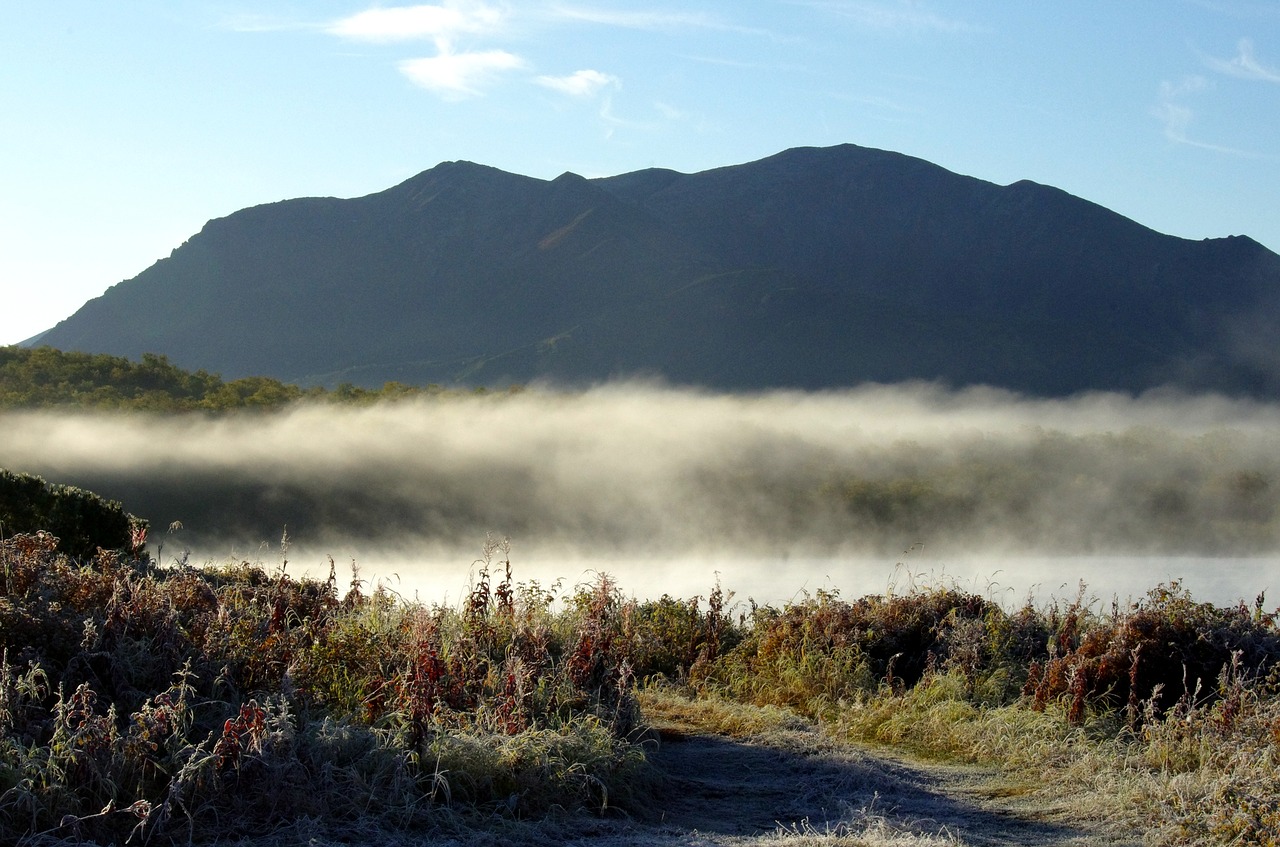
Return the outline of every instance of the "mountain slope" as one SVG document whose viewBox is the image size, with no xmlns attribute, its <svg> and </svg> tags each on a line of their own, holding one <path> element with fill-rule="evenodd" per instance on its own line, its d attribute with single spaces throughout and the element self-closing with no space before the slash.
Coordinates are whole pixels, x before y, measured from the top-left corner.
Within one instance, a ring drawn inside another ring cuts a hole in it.
<svg viewBox="0 0 1280 847">
<path fill-rule="evenodd" d="M 213 221 L 166 259 L 95 299 L 40 339 L 55 347 L 132 356 L 158 351 L 180 365 L 236 376 L 262 374 L 290 381 L 379 385 L 385 381 L 498 383 L 546 378 L 579 383 L 641 373 L 723 389 L 814 388 L 917 378 L 998 385 L 1045 395 L 1096 389 L 1140 390 L 1164 384 L 1273 396 L 1280 392 L 1271 330 L 1280 327 L 1280 258 L 1245 237 L 1196 242 L 1158 234 L 1097 205 L 1030 181 L 999 187 L 900 154 L 849 146 L 792 150 L 752 163 L 688 175 L 657 169 L 590 181 L 569 173 L 547 182 L 464 162 L 445 163 L 379 194 L 348 200 L 309 198 L 259 206 Z"/>
</svg>

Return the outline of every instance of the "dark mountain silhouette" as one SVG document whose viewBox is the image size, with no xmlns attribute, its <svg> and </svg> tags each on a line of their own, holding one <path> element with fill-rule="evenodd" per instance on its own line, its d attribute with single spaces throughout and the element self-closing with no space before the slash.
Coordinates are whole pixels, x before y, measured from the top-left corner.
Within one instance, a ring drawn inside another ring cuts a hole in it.
<svg viewBox="0 0 1280 847">
<path fill-rule="evenodd" d="M 1246 237 L 1193 241 L 1162 235 L 1095 204 L 1033 182 L 998 186 L 899 154 L 848 145 L 790 150 L 760 161 L 688 175 L 657 168 L 593 181 L 569 173 L 547 182 L 461 161 L 442 164 L 390 189 L 358 199 L 307 198 L 254 207 L 214 221 L 165 259 L 93 300 L 39 339 L 54 347 L 135 357 L 160 352 L 180 366 L 215 371 L 229 378 L 259 374 L 302 383 L 380 385 L 387 380 L 498 385 L 547 378 L 572 384 L 640 374 L 720 389 L 819 388 L 911 379 L 995 385 L 1051 396 L 1093 389 L 1137 391 L 1163 385 L 1265 396 L 1280 396 L 1280 257 Z"/>
</svg>

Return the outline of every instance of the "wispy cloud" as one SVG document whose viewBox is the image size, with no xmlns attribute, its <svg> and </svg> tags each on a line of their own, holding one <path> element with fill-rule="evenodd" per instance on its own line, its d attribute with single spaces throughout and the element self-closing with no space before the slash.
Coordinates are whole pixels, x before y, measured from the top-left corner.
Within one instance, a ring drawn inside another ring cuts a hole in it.
<svg viewBox="0 0 1280 847">
<path fill-rule="evenodd" d="M 499 10 L 481 3 L 469 2 L 447 2 L 441 5 L 422 5 L 391 7 L 377 7 L 337 20 L 326 26 L 325 31 L 332 35 L 348 39 L 371 42 L 387 42 L 427 40 L 452 42 L 460 34 L 490 33 L 502 25 L 504 14 Z"/>
<path fill-rule="evenodd" d="M 375 4 L 356 13 L 320 23 L 293 23 L 259 17 L 228 19 L 226 25 L 240 31 L 272 31 L 286 29 L 308 29 L 347 41 L 373 44 L 432 43 L 436 54 L 404 59 L 395 64 L 400 73 L 418 86 L 446 100 L 456 101 L 481 96 L 507 73 L 531 70 L 531 62 L 504 47 L 503 41 L 515 36 L 529 36 L 520 30 L 531 25 L 558 27 L 581 24 L 628 29 L 672 31 L 710 30 L 777 38 L 768 31 L 740 26 L 724 18 L 703 12 L 644 7 L 628 9 L 591 5 L 594 0 L 584 0 L 584 5 L 557 0 L 519 5 L 481 0 L 447 0 L 409 5 L 384 6 Z M 591 98 L 622 87 L 617 77 L 596 69 L 582 69 L 565 76 L 533 75 L 532 82 L 575 98 Z M 611 126 L 625 123 L 612 114 L 606 101 L 601 118 Z"/>
<path fill-rule="evenodd" d="M 1280 69 L 1263 64 L 1254 54 L 1254 46 L 1251 40 L 1246 38 L 1239 41 L 1237 54 L 1234 58 L 1225 60 L 1206 56 L 1205 61 L 1210 68 L 1220 73 L 1234 77 L 1280 84 Z"/>
<path fill-rule="evenodd" d="M 458 53 L 444 52 L 436 56 L 410 59 L 399 62 L 397 66 L 401 73 L 415 84 L 448 100 L 459 100 L 477 96 L 483 93 L 483 88 L 503 72 L 521 69 L 526 66 L 525 61 L 518 56 L 503 50 Z"/>
<path fill-rule="evenodd" d="M 1185 96 L 1192 93 L 1202 91 L 1209 87 L 1207 80 L 1199 76 L 1189 76 L 1176 84 L 1165 81 L 1161 83 L 1157 104 L 1152 111 L 1154 116 L 1161 120 L 1166 138 L 1179 143 L 1187 143 L 1187 131 L 1194 117 L 1194 111 L 1182 101 Z"/>
<path fill-rule="evenodd" d="M 986 32 L 988 28 L 932 12 L 926 5 L 915 0 L 796 0 L 795 4 L 828 12 L 849 20 L 865 28 L 891 32 L 931 31 L 953 33 L 969 33 Z"/>
<path fill-rule="evenodd" d="M 603 129 L 603 135 L 606 140 L 612 138 L 616 129 L 629 124 L 615 115 L 613 109 L 612 95 L 614 91 L 621 89 L 621 81 L 615 76 L 592 69 L 583 69 L 566 76 L 537 76 L 534 81 L 538 84 L 578 99 L 587 100 L 600 95 L 598 115 Z"/>
<path fill-rule="evenodd" d="M 607 88 L 621 88 L 620 80 L 615 76 L 591 69 L 584 69 L 567 76 L 538 76 L 535 80 L 538 84 L 574 97 L 590 97 Z"/>
<path fill-rule="evenodd" d="M 1212 89 L 1212 83 L 1198 74 L 1183 78 L 1179 83 L 1161 82 L 1157 103 L 1150 112 L 1160 121 L 1166 138 L 1175 143 L 1215 152 L 1238 156 L 1251 157 L 1257 155 L 1245 150 L 1198 141 L 1191 137 L 1189 131 L 1195 116 L 1194 110 L 1185 102 L 1187 97 Z"/>
<path fill-rule="evenodd" d="M 696 30 L 708 30 L 762 37 L 775 41 L 787 41 L 788 39 L 770 30 L 742 25 L 718 16 L 697 12 L 675 11 L 656 9 L 633 10 L 562 4 L 552 4 L 542 16 L 554 22 L 584 23 L 628 29 L 673 31 Z"/>
<path fill-rule="evenodd" d="M 703 13 L 678 12 L 655 10 L 627 10 L 591 7 L 562 5 L 556 4 L 549 9 L 551 17 L 562 20 L 583 22 L 624 28 L 647 29 L 728 28 L 727 24 Z"/>
<path fill-rule="evenodd" d="M 460 100 L 478 96 L 503 73 L 524 68 L 527 64 L 523 58 L 504 49 L 459 50 L 454 46 L 461 37 L 493 36 L 502 30 L 506 21 L 506 11 L 475 0 L 445 0 L 441 3 L 385 7 L 377 6 L 331 22 L 322 28 L 326 33 L 343 39 L 371 43 L 392 43 L 430 40 L 435 45 L 436 55 L 402 60 L 397 63 L 398 70 L 414 84 L 447 100 Z"/>
</svg>

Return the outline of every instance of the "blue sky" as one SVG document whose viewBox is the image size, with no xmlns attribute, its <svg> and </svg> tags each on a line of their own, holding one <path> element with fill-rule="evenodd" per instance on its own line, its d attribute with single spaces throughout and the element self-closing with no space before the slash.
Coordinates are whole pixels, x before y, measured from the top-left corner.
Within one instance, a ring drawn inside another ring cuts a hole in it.
<svg viewBox="0 0 1280 847">
<path fill-rule="evenodd" d="M 1100 203 L 1159 231 L 1195 239 L 1245 233 L 1280 252 L 1280 2 L 1270 0 L 1088 0 L 1013 3 L 1006 0 L 633 0 L 446 0 L 424 5 L 226 0 L 218 2 L 61 0 L 4 4 L 0 41 L 0 343 L 14 343 L 46 329 L 115 283 L 134 276 L 198 231 L 206 221 L 252 205 L 298 196 L 357 196 L 379 191 L 443 161 L 464 159 L 547 179 L 566 171 L 599 177 L 657 165 L 688 172 L 758 159 L 787 148 L 852 143 L 902 152 L 999 184 L 1030 178 Z"/>
</svg>

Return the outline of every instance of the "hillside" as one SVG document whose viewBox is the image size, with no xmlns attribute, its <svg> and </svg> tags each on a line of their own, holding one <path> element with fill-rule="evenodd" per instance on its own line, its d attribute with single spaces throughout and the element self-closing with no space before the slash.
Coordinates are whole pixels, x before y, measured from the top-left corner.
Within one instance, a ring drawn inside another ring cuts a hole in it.
<svg viewBox="0 0 1280 847">
<path fill-rule="evenodd" d="M 420 397 L 448 397 L 459 393 L 436 385 L 412 386 L 390 381 L 375 389 L 364 389 L 345 382 L 332 390 L 316 386 L 305 389 L 265 377 L 243 377 L 229 382 L 205 371 L 188 372 L 172 364 L 167 358 L 146 352 L 138 363 L 119 356 L 62 351 L 46 346 L 31 348 L 0 346 L 0 410 L 81 409 L 167 413 L 200 411 L 206 413 L 281 410 L 305 400 L 335 404 L 362 405 Z M 521 386 L 509 386 L 508 392 L 520 391 Z"/>
<path fill-rule="evenodd" d="M 378 386 L 385 382 L 504 385 L 546 379 L 577 384 L 636 374 L 719 389 L 826 388 L 870 381 L 939 380 L 958 385 L 986 383 L 1049 396 L 1093 389 L 1140 390 L 1163 385 L 1280 397 L 1273 329 L 1280 327 L 1280 258 L 1246 237 L 1193 241 L 1161 235 L 1095 204 L 1029 181 L 998 187 L 903 155 L 846 145 L 790 150 L 757 162 L 691 174 L 655 169 L 590 181 L 569 173 L 548 182 L 465 162 L 444 163 L 386 191 L 356 199 L 306 198 L 254 207 L 211 222 L 167 258 L 91 301 L 39 339 L 54 347 L 138 358 L 148 352 L 232 378 L 258 374 L 301 384 Z"/>
</svg>

